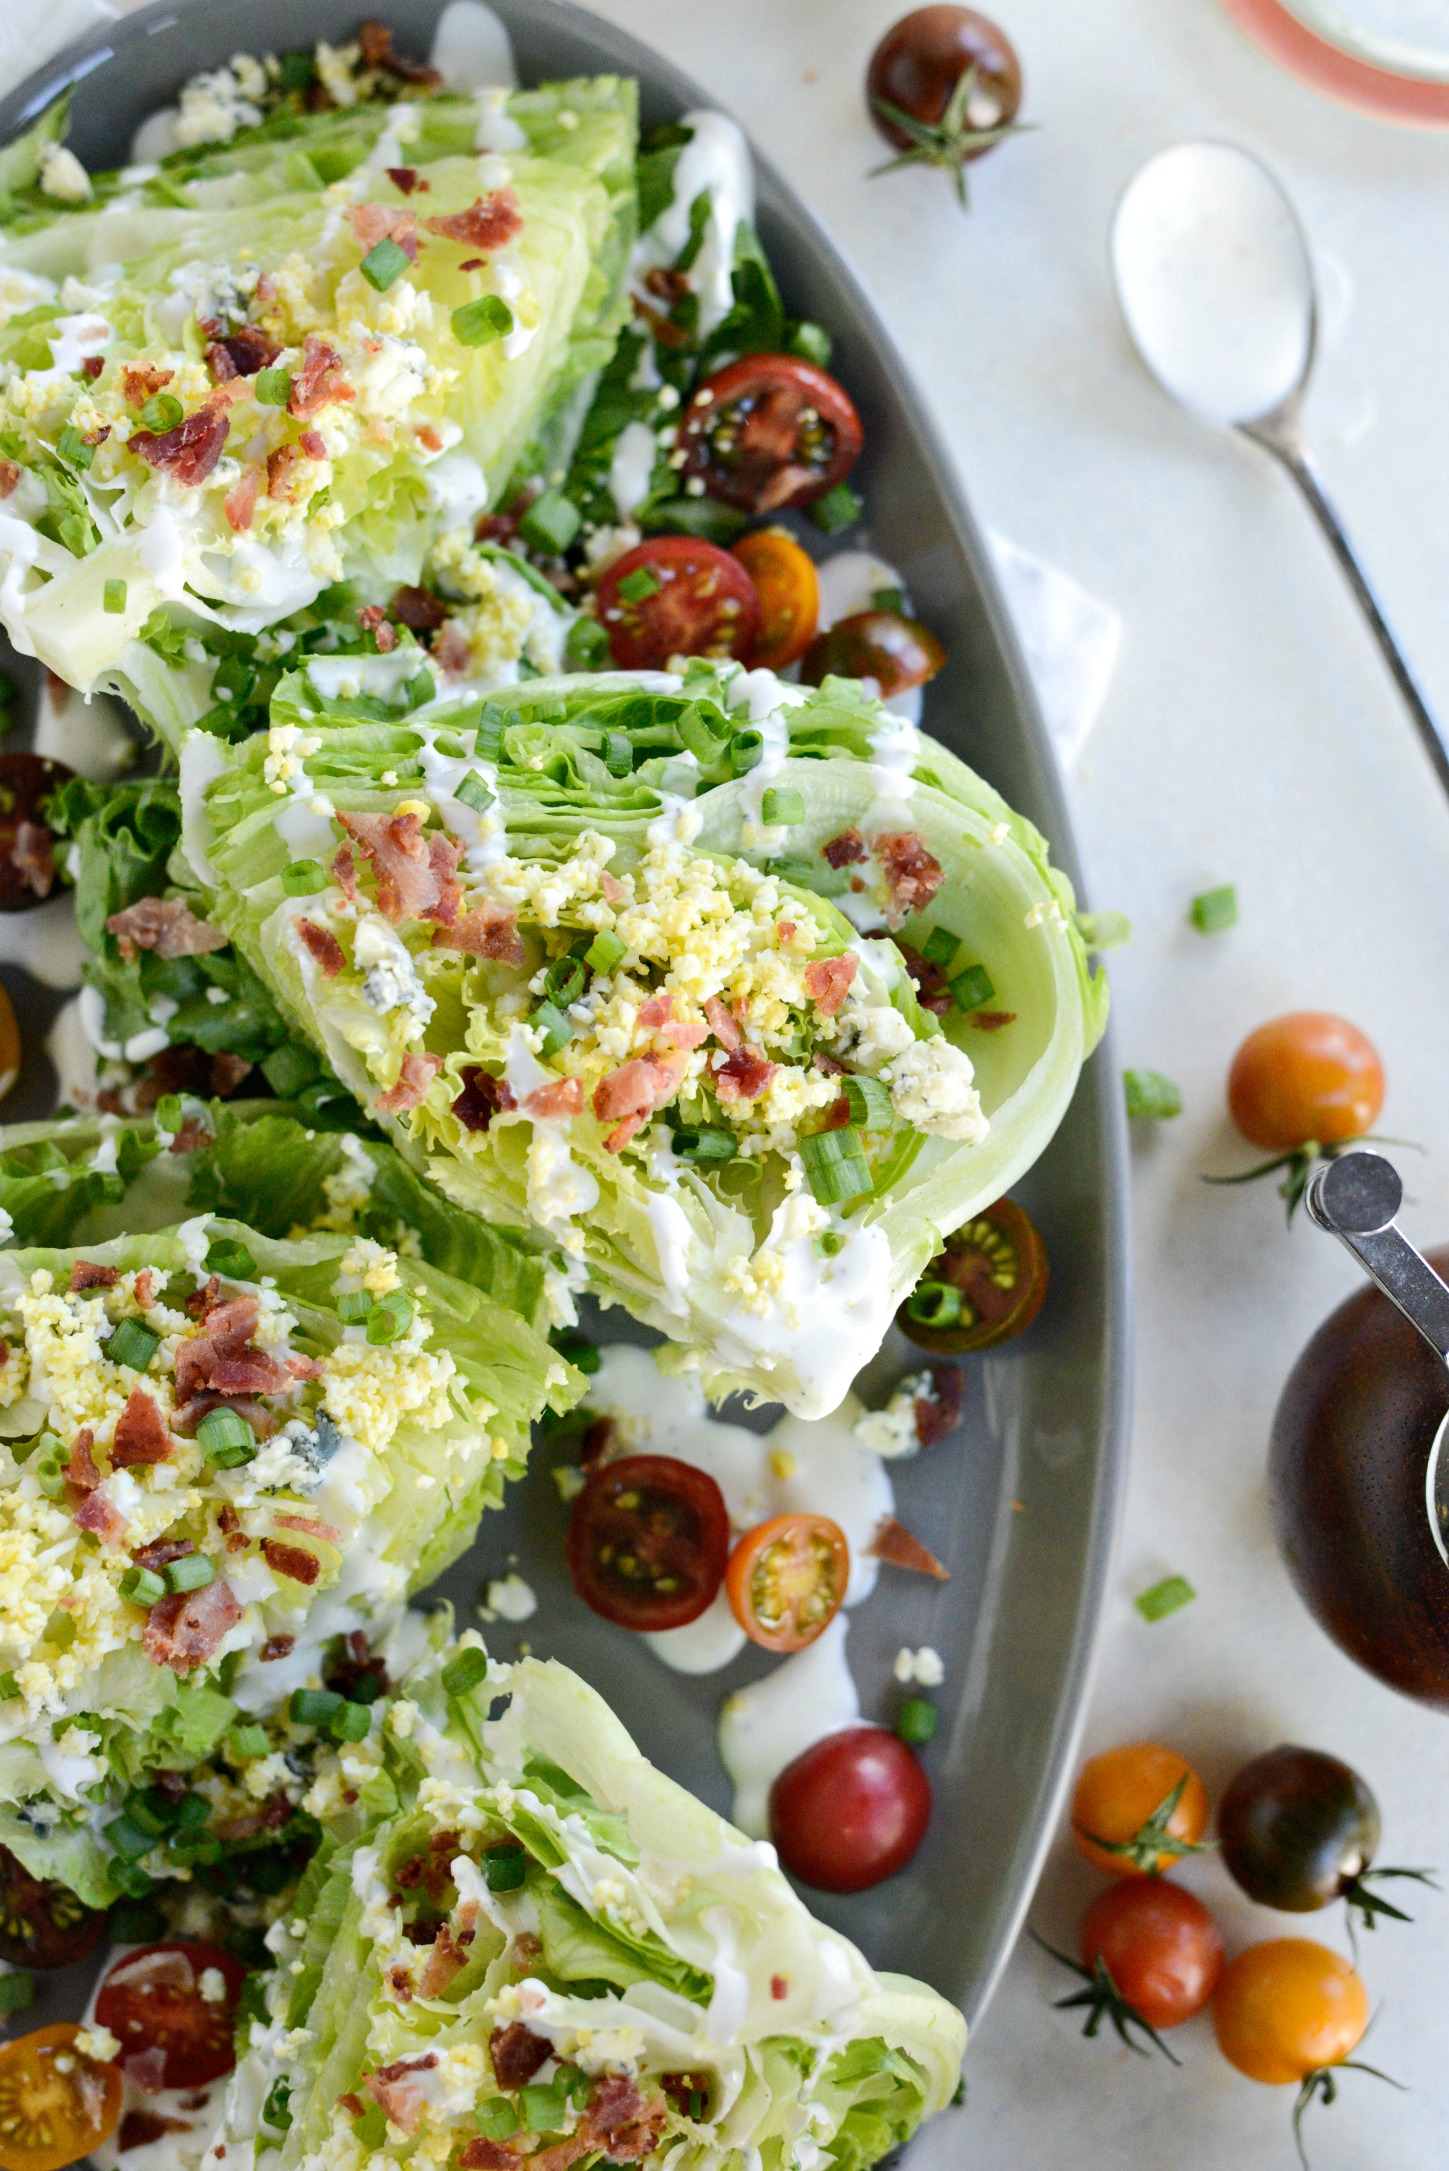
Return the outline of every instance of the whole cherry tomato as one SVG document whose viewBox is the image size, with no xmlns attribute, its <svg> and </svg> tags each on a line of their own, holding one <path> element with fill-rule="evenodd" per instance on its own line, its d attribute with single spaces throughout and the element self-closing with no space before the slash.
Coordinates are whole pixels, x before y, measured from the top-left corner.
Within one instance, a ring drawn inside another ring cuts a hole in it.
<svg viewBox="0 0 1449 2171">
<path fill-rule="evenodd" d="M 946 651 L 935 635 L 921 623 L 897 611 L 872 608 L 838 620 L 812 641 L 800 670 L 803 682 L 819 686 L 828 675 L 874 680 L 884 701 L 932 679 L 946 662 Z"/>
<path fill-rule="evenodd" d="M 607 634 L 614 663 L 623 670 L 664 669 L 675 655 L 750 657 L 756 646 L 760 624 L 760 601 L 750 576 L 737 558 L 710 543 L 680 534 L 649 538 L 623 554 L 606 572 L 597 590 L 597 614 Z"/>
<path fill-rule="evenodd" d="M 1348 1021 L 1328 1013 L 1300 1012 L 1273 1019 L 1250 1034 L 1234 1056 L 1226 1089 L 1233 1123 L 1250 1144 L 1272 1154 L 1290 1154 L 1307 1145 L 1337 1145 L 1371 1131 L 1384 1103 L 1385 1081 L 1381 1060 L 1369 1039 Z"/>
<path fill-rule="evenodd" d="M 963 166 L 983 155 L 1012 130 L 1023 96 L 1021 63 L 1009 39 L 995 23 L 972 8 L 934 4 L 914 10 L 892 26 L 878 44 L 868 65 L 867 103 L 877 129 L 901 156 L 890 164 L 923 163 L 946 171 L 964 202 Z"/>
<path fill-rule="evenodd" d="M 855 1892 L 874 1886 L 902 1869 L 921 1845 L 931 1814 L 931 1784 L 918 1759 L 894 1734 L 878 1726 L 860 1725 L 830 1734 L 803 1752 L 776 1779 L 769 1798 L 770 1835 L 786 1868 L 804 1883 L 828 1892 Z"/>
<path fill-rule="evenodd" d="M 1160 1743 L 1138 1742 L 1111 1749 L 1087 1761 L 1079 1776 L 1070 1808 L 1075 1846 L 1086 1859 L 1117 1877 L 1158 1875 L 1188 1852 L 1198 1851 L 1208 1819 L 1208 1798 L 1200 1777 L 1177 1751 Z M 1175 1795 L 1174 1807 L 1163 1815 Z"/>
<path fill-rule="evenodd" d="M 1168 2029 L 1182 2024 L 1210 2004 L 1224 1968 L 1223 1937 L 1209 1912 L 1194 1895 L 1168 1880 L 1139 1878 L 1118 1881 L 1099 1894 L 1082 1919 L 1080 1938 L 1081 1958 L 1090 1974 L 1102 1960 L 1118 1993 L 1152 2029 Z"/>
<path fill-rule="evenodd" d="M 1235 1956 L 1223 1973 L 1214 2002 L 1214 2029 L 1222 2054 L 1244 2075 L 1267 2085 L 1301 2084 L 1309 2075 L 1344 2062 L 1359 2043 L 1369 2022 L 1367 1989 L 1349 1962 L 1315 1941 L 1285 1937 L 1257 1944 Z"/>
</svg>

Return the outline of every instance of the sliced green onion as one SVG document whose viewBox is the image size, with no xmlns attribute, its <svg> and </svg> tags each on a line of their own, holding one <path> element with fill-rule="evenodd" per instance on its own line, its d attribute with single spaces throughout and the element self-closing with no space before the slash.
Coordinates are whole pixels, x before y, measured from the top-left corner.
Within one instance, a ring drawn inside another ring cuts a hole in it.
<svg viewBox="0 0 1449 2171">
<path fill-rule="evenodd" d="M 167 1093 L 158 1100 L 155 1110 L 155 1120 L 157 1128 L 173 1136 L 179 1133 L 184 1125 L 185 1114 L 181 1096 Z"/>
<path fill-rule="evenodd" d="M 462 804 L 479 813 L 483 813 L 495 804 L 495 794 L 478 772 L 469 770 L 456 786 L 453 796 Z"/>
<path fill-rule="evenodd" d="M 147 1944 L 160 1940 L 165 1934 L 165 1919 L 160 1910 L 150 1901 L 130 1899 L 113 1903 L 109 1912 L 108 1924 L 111 1941 L 116 1944 Z"/>
<path fill-rule="evenodd" d="M 252 379 L 252 387 L 255 398 L 259 404 L 281 408 L 286 407 L 290 399 L 292 384 L 292 373 L 285 368 L 275 367 L 262 370 Z"/>
<path fill-rule="evenodd" d="M 513 314 L 507 303 L 498 295 L 489 295 L 466 303 L 451 313 L 451 326 L 455 339 L 463 346 L 473 348 L 485 346 L 503 337 L 513 329 Z"/>
<path fill-rule="evenodd" d="M 328 876 L 321 863 L 315 859 L 304 858 L 289 863 L 282 871 L 280 879 L 284 892 L 292 896 L 316 895 L 327 886 Z"/>
<path fill-rule="evenodd" d="M 626 603 L 637 604 L 660 592 L 663 583 L 650 566 L 642 564 L 635 567 L 618 582 L 618 594 Z"/>
<path fill-rule="evenodd" d="M 1180 1090 L 1175 1083 L 1162 1074 L 1149 1070 L 1128 1070 L 1123 1073 L 1123 1081 L 1126 1110 L 1129 1119 L 1166 1120 L 1178 1116 L 1183 1109 Z"/>
<path fill-rule="evenodd" d="M 264 2100 L 260 2114 L 262 2122 L 274 2131 L 285 2132 L 289 2130 L 292 2122 L 290 2103 L 290 2085 L 285 2079 L 278 2079 L 273 2084 Z"/>
<path fill-rule="evenodd" d="M 216 1578 L 215 1564 L 208 1554 L 198 1552 L 182 1556 L 167 1563 L 163 1571 L 168 1589 L 174 1594 L 208 1587 Z"/>
<path fill-rule="evenodd" d="M 564 650 L 565 660 L 577 669 L 589 670 L 601 667 L 608 657 L 609 645 L 606 631 L 596 618 L 580 614 L 570 627 L 565 639 Z"/>
<path fill-rule="evenodd" d="M 960 1324 L 963 1311 L 962 1292 L 952 1283 L 922 1278 L 908 1299 L 906 1306 L 907 1315 L 913 1322 L 929 1328 L 944 1329 Z"/>
<path fill-rule="evenodd" d="M 105 1346 L 107 1357 L 112 1364 L 131 1368 L 139 1372 L 145 1371 L 160 1344 L 161 1336 L 134 1319 L 124 1319 L 119 1323 Z"/>
<path fill-rule="evenodd" d="M 163 1577 L 144 1567 L 134 1566 L 121 1575 L 118 1586 L 120 1594 L 127 1602 L 149 1608 L 167 1594 L 167 1586 Z"/>
<path fill-rule="evenodd" d="M 847 1239 L 842 1232 L 832 1229 L 827 1229 L 814 1236 L 814 1248 L 817 1254 L 824 1258 L 835 1258 L 844 1249 Z"/>
<path fill-rule="evenodd" d="M 991 1000 L 996 991 L 992 979 L 984 966 L 974 963 L 951 977 L 949 983 L 952 1000 L 958 1010 L 968 1013 L 979 1009 Z"/>
<path fill-rule="evenodd" d="M 54 1501 L 65 1495 L 68 1451 L 53 1433 L 42 1433 L 36 1443 L 35 1475 L 42 1491 Z"/>
<path fill-rule="evenodd" d="M 573 1025 L 564 1013 L 551 1001 L 545 1000 L 538 1004 L 533 1013 L 530 1022 L 542 1035 L 541 1053 L 546 1057 L 554 1055 L 573 1038 Z"/>
<path fill-rule="evenodd" d="M 936 1705 L 927 1698 L 909 1697 L 903 1701 L 897 1717 L 896 1732 L 899 1739 L 908 1745 L 917 1746 L 930 1742 L 934 1738 L 940 1716 Z"/>
<path fill-rule="evenodd" d="M 292 1692 L 288 1707 L 289 1716 L 294 1724 L 318 1726 L 327 1724 L 346 1700 L 335 1691 L 318 1688 L 298 1688 Z"/>
<path fill-rule="evenodd" d="M 183 418 L 184 411 L 180 400 L 168 393 L 160 392 L 147 399 L 141 410 L 140 420 L 146 431 L 163 435 L 179 425 Z"/>
<path fill-rule="evenodd" d="M 848 1127 L 810 1135 L 800 1140 L 800 1153 L 811 1192 L 820 1205 L 831 1206 L 868 1194 L 873 1187 L 873 1179 L 856 1129 Z"/>
<path fill-rule="evenodd" d="M 921 954 L 928 963 L 943 969 L 950 965 L 960 948 L 960 938 L 944 926 L 936 925 L 930 930 L 921 948 Z"/>
<path fill-rule="evenodd" d="M 1198 1594 L 1187 1579 L 1179 1574 L 1166 1577 L 1139 1595 L 1134 1602 L 1137 1610 L 1146 1621 L 1153 1622 L 1162 1619 L 1193 1601 Z"/>
<path fill-rule="evenodd" d="M 26 1968 L 13 1968 L 0 1979 L 0 2015 L 9 2015 L 24 2009 L 33 2003 L 36 1995 L 35 1975 Z"/>
<path fill-rule="evenodd" d="M 828 368 L 833 348 L 833 342 L 828 331 L 817 322 L 801 319 L 791 328 L 788 340 L 788 351 L 820 368 Z"/>
<path fill-rule="evenodd" d="M 391 236 L 383 236 L 363 258 L 358 268 L 364 278 L 379 293 L 385 292 L 407 268 L 410 261 L 406 251 Z"/>
<path fill-rule="evenodd" d="M 871 607 L 876 611 L 900 614 L 904 607 L 904 599 L 901 589 L 897 586 L 885 586 L 873 591 L 871 595 Z"/>
<path fill-rule="evenodd" d="M 735 1159 L 738 1149 L 734 1136 L 728 1130 L 707 1126 L 680 1126 L 672 1132 L 673 1151 L 681 1158 L 704 1164 L 720 1164 Z"/>
<path fill-rule="evenodd" d="M 230 1754 L 235 1762 L 249 1762 L 265 1756 L 269 1750 L 269 1738 L 264 1727 L 256 1724 L 249 1724 L 234 1728 L 227 1742 Z"/>
<path fill-rule="evenodd" d="M 849 1104 L 851 1120 L 859 1129 L 869 1132 L 888 1131 L 893 1128 L 895 1119 L 889 1090 L 876 1078 L 852 1075 L 842 1080 L 843 1093 Z"/>
<path fill-rule="evenodd" d="M 1236 924 L 1238 917 L 1238 906 L 1235 886 L 1228 884 L 1197 895 L 1192 901 L 1190 915 L 1193 926 L 1204 935 L 1226 930 Z"/>
<path fill-rule="evenodd" d="M 593 939 L 584 953 L 584 962 L 596 973 L 610 973 L 627 954 L 627 947 L 623 940 L 610 930 L 601 930 Z"/>
<path fill-rule="evenodd" d="M 253 1429 L 239 1413 L 231 1409 L 217 1408 L 207 1413 L 197 1426 L 196 1437 L 206 1460 L 221 1468 L 239 1467 L 255 1458 L 258 1451 L 258 1443 Z"/>
<path fill-rule="evenodd" d="M 603 752 L 605 765 L 611 774 L 620 777 L 631 776 L 633 767 L 633 746 L 628 737 L 620 733 L 611 732 L 606 734 Z"/>
<path fill-rule="evenodd" d="M 478 2132 L 486 2138 L 497 2141 L 507 2141 L 518 2132 L 520 2123 L 517 2109 L 506 2097 L 497 2096 L 478 2104 L 475 2110 L 475 2124 Z"/>
<path fill-rule="evenodd" d="M 808 509 L 811 520 L 825 534 L 839 533 L 859 521 L 863 509 L 861 501 L 848 483 L 842 482 L 816 500 Z"/>
<path fill-rule="evenodd" d="M 480 1648 L 469 1647 L 460 1651 L 441 1671 L 440 1680 L 446 1694 L 455 1697 L 462 1696 L 481 1684 L 486 1677 L 489 1663 L 486 1652 Z"/>
<path fill-rule="evenodd" d="M 403 1290 L 393 1290 L 379 1299 L 366 1320 L 365 1335 L 368 1344 L 378 1346 L 390 1344 L 407 1332 L 413 1321 L 413 1302 Z"/>
<path fill-rule="evenodd" d="M 493 704 L 485 703 L 481 713 L 476 735 L 474 751 L 480 758 L 496 762 L 500 754 L 502 733 L 505 727 L 518 720 L 517 713 L 503 709 Z"/>
<path fill-rule="evenodd" d="M 11 1670 L 0 1674 L 0 1701 L 10 1701 L 19 1696 L 20 1692 L 17 1676 Z"/>
<path fill-rule="evenodd" d="M 804 822 L 805 808 L 802 794 L 792 787 L 766 789 L 762 795 L 761 814 L 763 823 L 768 826 L 791 826 Z"/>
<path fill-rule="evenodd" d="M 566 2121 L 568 2109 L 568 2093 L 557 2079 L 549 2084 L 534 2083 L 526 2085 L 519 2092 L 522 2130 L 532 2133 L 549 2133 L 561 2130 Z"/>
<path fill-rule="evenodd" d="M 402 691 L 405 708 L 410 711 L 419 708 L 434 698 L 437 690 L 437 684 L 431 671 L 425 668 L 418 671 L 403 684 Z"/>
<path fill-rule="evenodd" d="M 529 545 L 547 555 L 562 554 L 577 536 L 583 517 L 574 502 L 558 490 L 545 490 L 527 509 L 519 521 L 519 533 Z"/>
<path fill-rule="evenodd" d="M 570 952 L 552 961 L 545 972 L 545 987 L 548 1000 L 564 1008 L 579 999 L 585 988 L 587 975 L 582 956 Z"/>
<path fill-rule="evenodd" d="M 104 1833 L 118 1858 L 124 1863 L 135 1863 L 151 1850 L 155 1843 L 155 1836 L 143 1830 L 124 1812 L 104 1827 Z"/>
<path fill-rule="evenodd" d="M 481 1856 L 481 1864 L 488 1889 L 494 1892 L 508 1891 L 520 1888 L 526 1880 L 527 1858 L 523 1845 L 516 1841 L 505 1841 L 486 1848 Z"/>
<path fill-rule="evenodd" d="M 335 1308 L 339 1320 L 345 1324 L 361 1324 L 369 1315 L 375 1306 L 372 1293 L 364 1289 L 340 1294 L 336 1299 Z"/>
<path fill-rule="evenodd" d="M 327 1723 L 327 1729 L 333 1738 L 339 1741 L 358 1742 L 366 1738 L 371 1728 L 370 1708 L 362 1702 L 345 1700 Z"/>
<path fill-rule="evenodd" d="M 196 1792 L 187 1792 L 177 1804 L 167 1804 L 173 1811 L 171 1822 L 179 1837 L 199 1831 L 206 1825 L 211 1812 L 211 1804 L 205 1796 Z"/>
<path fill-rule="evenodd" d="M 722 743 L 729 733 L 728 723 L 716 713 L 696 703 L 687 708 L 679 717 L 677 727 L 682 744 L 704 766 L 710 766 L 719 759 Z"/>
<path fill-rule="evenodd" d="M 284 1043 L 263 1060 L 261 1069 L 273 1091 L 281 1100 L 290 1098 L 318 1078 L 319 1066 L 313 1052 L 299 1044 Z"/>
<path fill-rule="evenodd" d="M 756 767 L 763 757 L 764 747 L 763 735 L 757 730 L 749 729 L 735 733 L 730 741 L 728 753 L 732 774 L 737 777 L 743 776 Z"/>
<path fill-rule="evenodd" d="M 313 55 L 307 51 L 295 50 L 281 55 L 279 78 L 281 89 L 291 92 L 305 91 L 313 81 L 315 66 Z"/>
<path fill-rule="evenodd" d="M 56 451 L 59 458 L 72 466 L 86 472 L 93 464 L 95 449 L 74 426 L 68 424 L 60 431 L 56 445 Z"/>
<path fill-rule="evenodd" d="M 222 1238 L 214 1241 L 209 1247 L 205 1256 L 205 1266 L 208 1273 L 236 1280 L 256 1280 L 258 1271 L 254 1258 L 245 1245 L 234 1239 Z"/>
<path fill-rule="evenodd" d="M 121 615 L 125 613 L 127 606 L 128 585 L 125 579 L 112 577 L 106 580 L 103 587 L 103 612 L 112 615 Z"/>
</svg>

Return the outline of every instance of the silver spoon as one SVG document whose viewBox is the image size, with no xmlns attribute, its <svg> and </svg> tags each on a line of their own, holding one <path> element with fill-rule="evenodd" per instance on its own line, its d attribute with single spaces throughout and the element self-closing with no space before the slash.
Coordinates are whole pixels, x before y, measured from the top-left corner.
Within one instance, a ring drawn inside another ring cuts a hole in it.
<svg viewBox="0 0 1449 2171">
<path fill-rule="evenodd" d="M 1187 142 L 1160 153 L 1140 169 L 1117 204 L 1110 245 L 1113 276 L 1127 328 L 1144 363 L 1170 396 L 1206 420 L 1238 430 L 1270 451 L 1295 481 L 1318 520 L 1363 611 L 1442 785 L 1449 793 L 1449 743 L 1421 693 L 1334 508 L 1326 495 L 1302 430 L 1302 404 L 1315 357 L 1318 310 L 1310 253 L 1294 211 L 1275 176 L 1254 155 L 1227 143 Z"/>
<path fill-rule="evenodd" d="M 1340 1238 L 1379 1287 L 1445 1363 L 1449 1366 L 1449 1288 L 1396 1226 L 1395 1217 L 1402 1201 L 1402 1183 L 1390 1161 L 1365 1150 L 1344 1154 L 1320 1167 L 1311 1178 L 1306 1195 L 1307 1210 L 1317 1224 Z M 1437 1430 L 1426 1469 L 1426 1510 L 1435 1546 L 1449 1567 L 1449 1457 L 1442 1452 L 1449 1421 L 1447 1414 Z"/>
</svg>

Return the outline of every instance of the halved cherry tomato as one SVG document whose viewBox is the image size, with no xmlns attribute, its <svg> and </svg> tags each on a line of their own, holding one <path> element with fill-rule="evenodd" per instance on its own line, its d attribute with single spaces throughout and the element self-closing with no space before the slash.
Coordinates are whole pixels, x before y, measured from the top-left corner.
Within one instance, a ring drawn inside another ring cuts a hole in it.
<svg viewBox="0 0 1449 2171">
<path fill-rule="evenodd" d="M 863 431 L 856 409 L 842 386 L 824 370 L 791 355 L 761 353 L 744 356 L 712 375 L 693 395 L 679 424 L 678 445 L 686 454 L 682 475 L 703 479 L 706 494 L 758 517 L 815 500 L 839 483 L 854 465 L 862 447 Z"/>
<path fill-rule="evenodd" d="M 23 1052 L 19 1028 L 13 1004 L 7 991 L 0 987 L 0 1034 L 0 1099 L 5 1098 L 13 1088 L 19 1076 Z"/>
<path fill-rule="evenodd" d="M 803 1882 L 823 1891 L 852 1892 L 866 1889 L 897 1873 L 914 1856 L 925 1834 L 932 1807 L 931 1784 L 919 1760 L 895 1734 L 879 1726 L 860 1725 L 827 1735 L 802 1753 L 776 1778 L 769 1797 L 770 1835 L 786 1868 Z"/>
<path fill-rule="evenodd" d="M 1371 1130 L 1381 1111 L 1385 1090 L 1384 1071 L 1376 1049 L 1358 1028 L 1331 1013 L 1289 1013 L 1254 1030 L 1238 1049 L 1229 1072 L 1227 1095 L 1233 1123 L 1249 1143 L 1269 1153 L 1288 1154 L 1307 1144 L 1330 1145 L 1356 1138 Z"/>
<path fill-rule="evenodd" d="M 899 1328 L 917 1345 L 937 1353 L 959 1354 L 992 1348 L 1025 1331 L 1039 1314 L 1049 1288 L 1050 1266 L 1044 1243 L 1029 1216 L 1014 1200 L 1002 1198 L 953 1232 L 896 1315 Z"/>
<path fill-rule="evenodd" d="M 0 1847 L 0 1958 L 13 1965 L 45 1970 L 65 1967 L 85 1957 L 98 1944 L 106 1927 L 105 1911 L 89 1908 L 63 1883 L 35 1878 L 8 1848 Z"/>
<path fill-rule="evenodd" d="M 1084 1915 L 1080 1932 L 1080 1952 L 1085 1967 L 1093 1973 L 1102 1959 L 1120 1996 L 1154 2029 L 1174 2028 L 1204 2009 L 1212 1999 L 1223 1970 L 1224 1950 L 1221 1933 L 1209 1912 L 1194 1895 L 1165 1879 L 1135 1879 L 1116 1882 L 1098 1895 Z"/>
<path fill-rule="evenodd" d="M 1071 1805 L 1072 1832 L 1078 1850 L 1086 1859 L 1117 1877 L 1156 1875 L 1170 1868 L 1185 1853 L 1197 1850 L 1208 1820 L 1208 1798 L 1200 1777 L 1177 1751 L 1160 1743 L 1140 1742 L 1117 1747 L 1088 1760 L 1079 1776 Z M 1158 1826 L 1159 1814 L 1178 1786 L 1182 1789 L 1174 1809 Z"/>
<path fill-rule="evenodd" d="M 701 1615 L 714 1600 L 724 1576 L 730 1545 L 729 1517 L 720 1488 L 711 1476 L 672 1456 L 628 1456 L 593 1469 L 573 1506 L 566 1552 L 575 1591 L 593 1610 L 617 1625 L 643 1633 L 683 1626 Z"/>
<path fill-rule="evenodd" d="M 87 2060 L 75 2048 L 79 2030 L 75 2023 L 58 2023 L 21 2036 L 0 2048 L 0 2171 L 61 2171 L 107 2140 L 119 2121 L 123 2092 L 122 2076 L 116 2063 Z"/>
<path fill-rule="evenodd" d="M 759 594 L 762 624 L 750 662 L 780 672 L 804 654 L 814 636 L 819 608 L 819 582 L 813 561 L 784 529 L 773 526 L 748 535 L 735 545 L 733 554 L 743 564 Z"/>
<path fill-rule="evenodd" d="M 760 601 L 748 572 L 734 556 L 710 543 L 680 534 L 648 538 L 613 562 L 596 591 L 598 615 L 608 636 L 613 661 L 620 670 L 664 669 L 676 654 L 745 658 L 755 650 L 760 625 Z"/>
<path fill-rule="evenodd" d="M 889 699 L 932 678 L 946 662 L 946 651 L 934 634 L 917 621 L 893 610 L 869 609 L 841 619 L 813 640 L 800 668 L 803 682 L 819 686 L 828 675 L 875 680 L 882 699 Z"/>
<path fill-rule="evenodd" d="M 769 1519 L 748 1532 L 735 1547 L 727 1566 L 726 1589 L 734 1616 L 752 1641 L 774 1652 L 795 1652 L 814 1641 L 841 1607 L 850 1575 L 849 1549 L 843 1531 L 830 1519 L 812 1514 L 788 1514 Z"/>
<path fill-rule="evenodd" d="M 0 754 L 0 913 L 33 909 L 53 894 L 56 884 L 55 841 L 47 821 L 48 801 L 76 773 L 66 764 L 22 750 Z"/>
<path fill-rule="evenodd" d="M 1369 2002 L 1365 1985 L 1347 1960 L 1312 1940 L 1285 1937 L 1257 1944 L 1236 1955 L 1224 1972 L 1214 2000 L 1214 2028 L 1221 2053 L 1244 2075 L 1269 2086 L 1301 2083 L 1311 2074 L 1342 2063 L 1360 2042 L 1369 2021 Z"/>
<path fill-rule="evenodd" d="M 161 2085 L 167 2088 L 199 2088 L 231 2071 L 235 2063 L 233 2035 L 236 2005 L 248 1970 L 235 1956 L 205 1941 L 166 1942 L 142 1948 L 117 1962 L 102 1981 L 95 2008 L 97 2022 L 111 2030 L 120 2043 L 122 2063 L 145 2051 L 160 2050 L 163 2061 Z"/>
</svg>

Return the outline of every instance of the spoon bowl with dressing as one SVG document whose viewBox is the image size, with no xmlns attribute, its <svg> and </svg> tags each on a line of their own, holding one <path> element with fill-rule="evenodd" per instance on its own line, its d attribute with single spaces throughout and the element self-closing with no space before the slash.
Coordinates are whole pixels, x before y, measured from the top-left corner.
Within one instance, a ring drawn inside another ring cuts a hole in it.
<svg viewBox="0 0 1449 2171">
<path fill-rule="evenodd" d="M 1310 249 L 1292 206 L 1272 171 L 1252 154 L 1232 144 L 1200 141 L 1175 145 L 1147 162 L 1130 181 L 1117 206 L 1110 237 L 1111 268 L 1127 330 L 1144 364 L 1167 393 L 1207 423 L 1239 431 L 1271 452 L 1294 480 L 1316 516 L 1366 618 L 1444 789 L 1449 793 L 1449 741 L 1427 706 L 1323 484 L 1302 432 L 1302 408 L 1317 349 L 1318 307 Z"/>
</svg>

